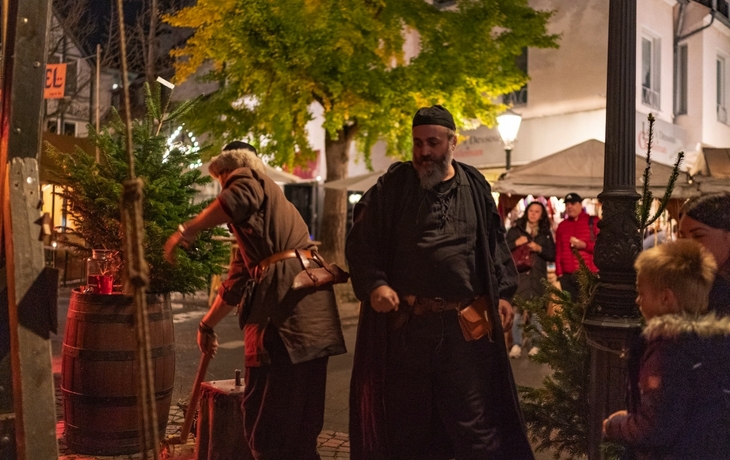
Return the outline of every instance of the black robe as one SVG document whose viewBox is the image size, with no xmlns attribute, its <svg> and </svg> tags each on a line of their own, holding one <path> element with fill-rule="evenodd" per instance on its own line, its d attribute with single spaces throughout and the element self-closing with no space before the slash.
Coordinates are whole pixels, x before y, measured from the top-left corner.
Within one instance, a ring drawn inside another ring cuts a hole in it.
<svg viewBox="0 0 730 460">
<path fill-rule="evenodd" d="M 390 458 L 385 426 L 384 390 L 387 334 L 386 315 L 374 311 L 369 304 L 369 294 L 375 280 L 353 278 L 355 293 L 362 302 L 354 356 L 350 395 L 350 423 L 349 430 L 352 460 L 374 460 Z M 354 246 L 361 244 L 362 232 L 375 232 L 377 241 L 383 246 L 368 248 L 366 263 L 376 265 L 380 274 L 388 272 L 394 252 L 392 237 L 404 193 L 420 186 L 415 170 L 410 162 L 394 164 L 370 191 L 366 193 L 355 208 L 354 219 L 356 223 L 347 240 L 348 263 L 355 277 L 362 267 L 363 261 L 351 258 Z M 517 273 L 505 240 L 505 233 L 487 182 L 479 171 L 468 165 L 458 164 L 465 172 L 472 191 L 477 218 L 477 269 L 483 276 L 491 302 L 493 318 L 500 318 L 497 307 L 500 298 L 510 300 L 517 288 Z M 505 344 L 503 340 L 503 330 L 499 321 L 495 321 L 495 335 L 499 351 L 499 368 L 494 371 L 501 376 L 499 392 L 502 412 L 501 441 L 504 457 L 513 460 L 534 459 L 527 437 Z M 358 227 L 357 222 L 367 207 L 372 205 L 381 212 L 374 228 L 364 229 Z"/>
</svg>

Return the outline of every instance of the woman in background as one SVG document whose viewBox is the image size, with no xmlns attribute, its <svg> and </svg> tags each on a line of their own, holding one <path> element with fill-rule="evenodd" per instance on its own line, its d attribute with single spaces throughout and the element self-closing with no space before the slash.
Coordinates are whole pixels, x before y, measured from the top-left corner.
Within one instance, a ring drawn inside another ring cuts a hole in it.
<svg viewBox="0 0 730 460">
<path fill-rule="evenodd" d="M 706 248 L 714 257 L 718 267 L 717 273 L 710 294 L 708 311 L 715 311 L 718 316 L 730 316 L 730 193 L 723 192 L 704 195 L 687 201 L 680 212 L 679 231 L 678 238 L 688 238 L 696 240 Z"/>
<path fill-rule="evenodd" d="M 543 280 L 547 278 L 547 262 L 555 261 L 555 244 L 547 212 L 543 204 L 537 201 L 532 201 L 527 207 L 522 217 L 516 220 L 514 225 L 508 230 L 506 237 L 510 250 L 514 251 L 518 247 L 526 244 L 532 252 L 534 260 L 533 267 L 529 271 L 519 274 L 518 288 L 515 299 L 529 300 L 543 295 L 546 289 Z M 510 358 L 520 358 L 522 350 L 522 332 L 525 316 L 521 309 L 516 307 L 514 321 L 512 329 L 513 343 L 509 353 Z M 530 323 L 541 333 L 542 327 L 534 314 Z M 539 352 L 537 347 L 532 346 L 529 352 L 530 357 Z"/>
</svg>

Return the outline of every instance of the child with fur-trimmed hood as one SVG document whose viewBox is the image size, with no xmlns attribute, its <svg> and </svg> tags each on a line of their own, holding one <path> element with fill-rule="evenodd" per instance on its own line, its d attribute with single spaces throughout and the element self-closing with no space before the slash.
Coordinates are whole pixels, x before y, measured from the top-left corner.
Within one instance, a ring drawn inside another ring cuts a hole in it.
<svg viewBox="0 0 730 460">
<path fill-rule="evenodd" d="M 636 261 L 638 297 L 636 301 L 647 323 L 642 335 L 642 344 L 633 349 L 629 358 L 629 381 L 628 410 L 614 413 L 602 423 L 606 439 L 628 445 L 637 459 L 730 459 L 730 318 L 718 319 L 714 313 L 707 314 L 708 298 L 717 266 L 712 256 L 699 244 L 691 240 L 679 240 L 642 252 Z"/>
</svg>

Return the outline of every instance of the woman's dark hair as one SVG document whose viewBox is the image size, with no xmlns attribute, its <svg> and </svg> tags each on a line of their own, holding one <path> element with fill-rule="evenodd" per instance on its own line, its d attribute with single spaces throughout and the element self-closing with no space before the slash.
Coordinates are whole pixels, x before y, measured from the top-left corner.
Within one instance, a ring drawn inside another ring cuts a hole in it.
<svg viewBox="0 0 730 460">
<path fill-rule="evenodd" d="M 680 219 L 685 215 L 703 224 L 711 227 L 730 231 L 730 193 L 726 192 L 720 192 L 693 198 L 687 201 L 682 208 L 680 212 Z"/>
<path fill-rule="evenodd" d="M 528 211 L 531 206 L 536 205 L 540 207 L 542 212 L 539 221 L 538 220 L 540 233 L 550 233 L 552 229 L 546 208 L 541 202 L 537 201 L 531 201 L 525 209 L 523 216 L 516 220 L 515 225 L 523 226 L 527 223 L 528 219 L 527 215 Z"/>
</svg>

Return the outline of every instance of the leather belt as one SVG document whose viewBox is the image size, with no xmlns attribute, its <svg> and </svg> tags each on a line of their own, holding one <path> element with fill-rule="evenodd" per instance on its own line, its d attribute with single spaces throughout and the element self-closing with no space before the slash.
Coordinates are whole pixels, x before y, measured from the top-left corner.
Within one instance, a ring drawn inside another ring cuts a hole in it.
<svg viewBox="0 0 730 460">
<path fill-rule="evenodd" d="M 310 259 L 315 259 L 315 256 L 313 252 L 308 250 L 303 250 L 288 250 L 276 253 L 268 257 L 260 262 L 257 267 L 260 273 L 262 273 L 270 266 L 275 264 L 280 261 L 287 259 L 299 257 L 297 253 L 303 257 L 308 261 Z"/>
<path fill-rule="evenodd" d="M 474 299 L 472 298 L 461 300 L 447 300 L 440 298 L 425 298 L 412 295 L 408 295 L 401 298 L 413 309 L 413 314 L 420 315 L 429 312 L 440 312 L 444 311 L 464 308 L 472 303 Z"/>
</svg>

